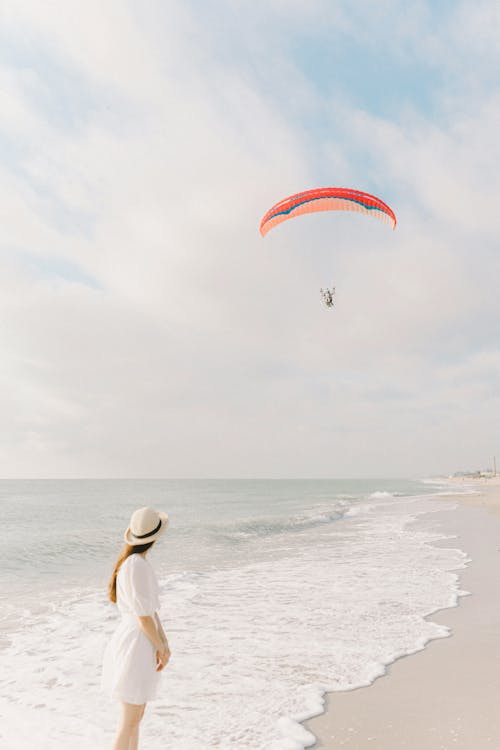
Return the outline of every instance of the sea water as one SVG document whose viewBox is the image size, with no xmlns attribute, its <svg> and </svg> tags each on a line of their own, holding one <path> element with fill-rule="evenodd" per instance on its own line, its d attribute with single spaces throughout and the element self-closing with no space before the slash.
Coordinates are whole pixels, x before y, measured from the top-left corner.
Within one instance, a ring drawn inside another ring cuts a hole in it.
<svg viewBox="0 0 500 750">
<path fill-rule="evenodd" d="M 0 548 L 0 747 L 4 750 L 74 750 L 111 748 L 119 706 L 99 692 L 102 652 L 117 623 L 117 608 L 106 599 L 106 587 L 133 509 L 147 504 L 170 513 L 170 527 L 148 554 L 161 585 L 161 618 L 170 643 L 172 658 L 162 674 L 158 698 L 149 705 L 141 728 L 141 745 L 152 750 L 301 750 L 314 744 L 314 738 L 300 722 L 322 711 L 325 691 L 345 690 L 372 683 L 398 657 L 422 649 L 430 639 L 449 636 L 449 628 L 423 619 L 438 609 L 456 605 L 461 592 L 457 572 L 470 561 L 433 518 L 432 511 L 455 509 L 455 503 L 437 498 L 447 488 L 400 480 L 29 480 L 0 482 L 2 541 Z M 433 540 L 450 539 L 449 547 L 433 546 Z"/>
</svg>

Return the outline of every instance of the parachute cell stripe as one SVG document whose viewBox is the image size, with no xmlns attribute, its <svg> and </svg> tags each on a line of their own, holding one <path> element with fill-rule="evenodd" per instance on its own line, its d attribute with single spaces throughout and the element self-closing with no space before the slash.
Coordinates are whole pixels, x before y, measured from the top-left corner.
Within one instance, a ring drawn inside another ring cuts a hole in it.
<svg viewBox="0 0 500 750">
<path fill-rule="evenodd" d="M 358 211 L 378 218 L 391 225 L 394 229 L 396 225 L 396 216 L 390 207 L 377 197 L 364 192 L 345 188 L 319 188 L 292 195 L 275 204 L 265 215 L 261 221 L 260 228 L 261 235 L 265 236 L 270 229 L 280 223 L 295 216 L 319 211 L 338 210 Z"/>
</svg>

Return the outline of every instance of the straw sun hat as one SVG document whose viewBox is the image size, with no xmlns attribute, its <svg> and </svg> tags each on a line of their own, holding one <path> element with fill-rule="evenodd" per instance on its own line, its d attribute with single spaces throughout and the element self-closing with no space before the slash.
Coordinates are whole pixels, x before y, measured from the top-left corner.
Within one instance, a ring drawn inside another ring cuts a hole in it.
<svg viewBox="0 0 500 750">
<path fill-rule="evenodd" d="M 167 528 L 169 524 L 168 514 L 157 511 L 150 507 L 143 507 L 138 509 L 132 514 L 129 526 L 124 534 L 124 539 L 127 544 L 131 546 L 135 546 L 149 543 L 157 539 Z"/>
</svg>

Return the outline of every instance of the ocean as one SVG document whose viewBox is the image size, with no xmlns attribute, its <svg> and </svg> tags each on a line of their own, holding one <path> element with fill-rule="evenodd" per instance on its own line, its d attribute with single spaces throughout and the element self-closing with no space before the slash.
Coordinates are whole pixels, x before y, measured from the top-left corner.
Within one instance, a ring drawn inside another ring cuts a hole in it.
<svg viewBox="0 0 500 750">
<path fill-rule="evenodd" d="M 111 748 L 119 706 L 99 692 L 102 652 L 117 622 L 116 608 L 107 600 L 106 587 L 132 511 L 145 504 L 168 512 L 171 526 L 147 555 L 160 580 L 163 623 L 173 656 L 162 674 L 158 699 L 148 705 L 141 729 L 141 746 L 150 750 L 302 750 L 315 742 L 300 722 L 322 711 L 325 691 L 347 690 L 372 683 L 396 658 L 422 649 L 429 640 L 449 636 L 449 629 L 423 618 L 438 609 L 455 606 L 461 595 L 458 572 L 470 561 L 431 514 L 435 511 L 453 511 L 456 505 L 439 497 L 452 491 L 444 485 L 406 480 L 120 480 L 0 480 L 0 507 L 3 535 L 0 551 L 0 747 L 4 750 L 74 750 Z M 431 542 L 450 538 L 449 547 L 435 546 Z"/>
</svg>

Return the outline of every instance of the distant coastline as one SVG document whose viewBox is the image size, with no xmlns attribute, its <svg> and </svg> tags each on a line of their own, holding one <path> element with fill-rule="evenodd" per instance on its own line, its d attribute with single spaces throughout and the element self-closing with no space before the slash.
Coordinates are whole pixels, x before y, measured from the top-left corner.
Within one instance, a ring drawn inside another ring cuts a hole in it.
<svg viewBox="0 0 500 750">
<path fill-rule="evenodd" d="M 490 471 L 477 471 L 475 472 L 458 472 L 446 478 L 446 481 L 450 481 L 456 483 L 460 483 L 467 482 L 489 486 L 500 486 L 500 475 Z"/>
</svg>

